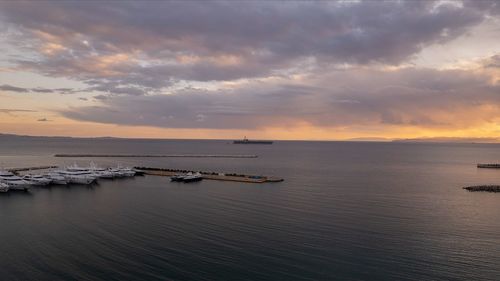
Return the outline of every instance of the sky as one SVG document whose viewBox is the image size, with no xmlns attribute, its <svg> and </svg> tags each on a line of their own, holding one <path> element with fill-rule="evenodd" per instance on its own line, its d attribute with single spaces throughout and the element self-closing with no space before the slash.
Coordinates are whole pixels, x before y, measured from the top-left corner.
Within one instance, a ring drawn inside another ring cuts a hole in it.
<svg viewBox="0 0 500 281">
<path fill-rule="evenodd" d="M 100 137 L 233 139 L 238 138 L 318 140 L 426 138 L 500 138 L 500 3 L 495 1 L 235 1 L 2 1 L 0 5 L 0 133 L 53 136 Z"/>
</svg>

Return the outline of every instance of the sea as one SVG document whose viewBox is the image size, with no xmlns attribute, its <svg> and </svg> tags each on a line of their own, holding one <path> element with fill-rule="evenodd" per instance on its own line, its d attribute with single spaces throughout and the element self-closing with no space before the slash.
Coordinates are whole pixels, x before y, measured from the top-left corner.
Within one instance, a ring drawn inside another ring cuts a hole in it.
<svg viewBox="0 0 500 281">
<path fill-rule="evenodd" d="M 277 141 L 271 145 L 236 145 L 227 140 L 167 140 L 40 138 L 0 137 L 0 166 L 4 168 L 76 164 L 87 167 L 91 161 L 102 166 L 141 166 L 274 176 L 284 178 L 284 182 L 257 184 L 206 180 L 189 184 L 170 182 L 169 177 L 149 176 L 101 181 L 91 186 L 56 186 L 0 195 L 0 280 L 228 280 L 232 281 L 257 280 L 500 280 L 500 194 L 464 191 L 461 187 L 478 184 L 500 184 L 500 170 L 475 168 L 477 163 L 496 163 L 500 161 L 500 144 L 376 142 L 321 142 Z M 58 153 L 131 154 L 234 154 L 257 155 L 257 158 L 55 158 Z"/>
</svg>

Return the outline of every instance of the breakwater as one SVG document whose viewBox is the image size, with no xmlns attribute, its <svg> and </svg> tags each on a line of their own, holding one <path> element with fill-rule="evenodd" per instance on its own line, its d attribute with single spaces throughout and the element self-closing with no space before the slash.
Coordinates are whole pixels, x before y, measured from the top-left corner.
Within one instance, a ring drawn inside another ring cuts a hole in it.
<svg viewBox="0 0 500 281">
<path fill-rule="evenodd" d="M 204 171 L 198 171 L 178 169 L 157 168 L 147 167 L 133 167 L 137 170 L 143 173 L 148 175 L 167 176 L 173 176 L 177 174 L 195 173 L 197 172 L 201 174 L 204 179 L 213 180 L 231 181 L 253 183 L 278 182 L 284 181 L 284 179 L 275 177 L 268 176 L 250 175 L 231 173 L 210 172 Z"/>
<path fill-rule="evenodd" d="M 487 163 L 483 164 L 479 163 L 478 165 L 477 163 L 477 168 L 487 168 L 500 169 L 500 164 L 494 163 Z"/>
<path fill-rule="evenodd" d="M 477 186 L 469 186 L 462 188 L 464 189 L 473 192 L 500 192 L 500 185 L 479 185 Z"/>
<path fill-rule="evenodd" d="M 112 158 L 116 157 L 131 158 L 141 158 L 139 157 L 148 158 L 257 158 L 257 155 L 226 155 L 206 154 L 208 155 L 200 154 L 177 154 L 161 155 L 157 155 L 125 154 L 55 154 L 54 157 L 63 157 L 86 158 L 108 158 L 108 157 Z"/>
</svg>

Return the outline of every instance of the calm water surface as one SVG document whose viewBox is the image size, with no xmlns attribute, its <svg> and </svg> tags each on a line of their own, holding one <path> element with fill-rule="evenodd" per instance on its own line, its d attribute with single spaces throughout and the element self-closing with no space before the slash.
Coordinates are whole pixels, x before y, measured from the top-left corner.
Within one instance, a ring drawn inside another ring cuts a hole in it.
<svg viewBox="0 0 500 281">
<path fill-rule="evenodd" d="M 273 145 L 233 145 L 225 141 L 98 140 L 59 139 L 0 138 L 0 166 L 17 167 L 50 164 L 89 164 L 89 159 L 52 158 L 54 153 L 111 153 L 158 154 L 181 153 L 218 154 L 257 154 L 257 159 L 183 159 L 173 158 L 93 159 L 101 165 L 121 164 L 274 175 L 286 178 L 285 182 L 260 185 L 211 181 L 188 184 L 171 183 L 168 178 L 150 176 L 100 182 L 90 188 L 79 186 L 34 189 L 29 193 L 13 193 L 0 197 L 0 280 L 500 280 L 500 194 L 468 193 L 460 188 L 466 184 L 500 184 L 500 170 L 482 170 L 475 167 L 476 162 L 500 162 L 500 145 L 482 144 L 434 144 L 323 142 L 277 142 Z"/>
</svg>

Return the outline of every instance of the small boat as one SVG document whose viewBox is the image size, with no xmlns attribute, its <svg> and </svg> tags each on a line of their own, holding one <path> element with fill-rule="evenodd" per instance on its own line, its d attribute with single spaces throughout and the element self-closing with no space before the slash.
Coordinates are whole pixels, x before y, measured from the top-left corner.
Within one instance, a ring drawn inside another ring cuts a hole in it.
<svg viewBox="0 0 500 281">
<path fill-rule="evenodd" d="M 9 185 L 0 182 L 0 193 L 5 193 L 9 191 Z"/>
<path fill-rule="evenodd" d="M 194 182 L 203 180 L 203 178 L 201 174 L 200 173 L 196 173 L 192 174 L 193 173 L 189 173 L 181 180 L 186 183 L 190 182 Z"/>
<path fill-rule="evenodd" d="M 25 175 L 21 178 L 24 180 L 31 183 L 32 185 L 39 186 L 46 186 L 50 184 L 51 182 L 51 180 L 46 178 L 41 175 L 37 175 L 30 174 L 26 175 Z"/>
<path fill-rule="evenodd" d="M 176 182 L 182 182 L 186 176 L 187 175 L 177 174 L 179 175 L 175 175 L 170 177 L 171 181 Z"/>
</svg>

